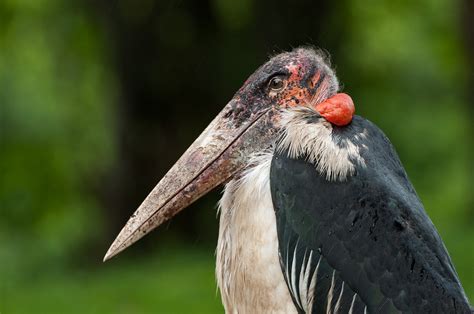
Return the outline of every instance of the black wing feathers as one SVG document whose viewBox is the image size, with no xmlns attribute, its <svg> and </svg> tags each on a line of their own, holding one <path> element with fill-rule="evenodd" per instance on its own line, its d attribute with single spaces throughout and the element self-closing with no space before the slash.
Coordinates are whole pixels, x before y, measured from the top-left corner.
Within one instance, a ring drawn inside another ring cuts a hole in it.
<svg viewBox="0 0 474 314">
<path fill-rule="evenodd" d="M 272 197 L 276 214 L 282 268 L 296 305 L 301 310 L 310 310 L 302 305 L 307 300 L 300 300 L 305 284 L 301 271 L 304 259 L 312 252 L 313 260 L 320 261 L 315 286 L 312 313 L 325 313 L 330 302 L 330 310 L 346 314 L 352 306 L 352 313 L 388 313 L 395 312 L 418 313 L 471 313 L 470 307 L 445 247 L 415 192 L 398 158 L 389 141 L 379 129 L 365 119 L 355 117 L 350 126 L 336 130 L 338 138 L 348 137 L 359 147 L 361 156 L 365 159 L 366 167 L 357 167 L 357 173 L 343 182 L 329 182 L 317 172 L 314 165 L 306 161 L 304 156 L 297 159 L 288 158 L 287 152 L 275 153 L 272 163 L 270 179 Z M 364 129 L 367 135 L 365 141 L 353 135 L 360 134 Z M 310 264 L 310 276 L 316 271 L 316 261 Z M 292 263 L 296 264 L 293 272 Z"/>
</svg>

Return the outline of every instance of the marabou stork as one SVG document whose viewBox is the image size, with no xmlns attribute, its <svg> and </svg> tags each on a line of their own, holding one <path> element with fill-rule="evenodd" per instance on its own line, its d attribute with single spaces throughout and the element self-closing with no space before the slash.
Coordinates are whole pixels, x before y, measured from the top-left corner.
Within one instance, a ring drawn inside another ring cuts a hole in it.
<svg viewBox="0 0 474 314">
<path fill-rule="evenodd" d="M 379 128 L 364 118 L 353 115 L 354 107 L 349 95 L 337 94 L 339 87 L 338 80 L 323 54 L 311 48 L 300 48 L 273 57 L 249 78 L 231 100 L 156 186 L 132 216 L 111 246 L 104 259 L 109 259 L 126 248 L 218 185 L 227 182 L 220 204 L 220 222 L 216 274 L 226 313 L 471 313 L 471 308 L 443 242 L 423 207 L 391 143 Z"/>
</svg>

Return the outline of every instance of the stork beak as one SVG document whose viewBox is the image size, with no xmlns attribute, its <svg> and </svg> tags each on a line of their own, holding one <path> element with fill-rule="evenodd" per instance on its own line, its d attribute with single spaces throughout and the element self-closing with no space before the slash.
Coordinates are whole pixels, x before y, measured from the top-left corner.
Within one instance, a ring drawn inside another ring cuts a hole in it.
<svg viewBox="0 0 474 314">
<path fill-rule="evenodd" d="M 257 150 L 268 147 L 270 138 L 276 131 L 273 125 L 273 108 L 258 108 L 263 106 L 242 103 L 239 98 L 235 98 L 224 107 L 224 108 L 154 188 L 125 225 L 109 249 L 104 258 L 105 261 L 118 254 L 155 228 L 172 217 L 218 185 L 222 184 L 238 171 L 242 169 L 249 154 Z"/>
</svg>

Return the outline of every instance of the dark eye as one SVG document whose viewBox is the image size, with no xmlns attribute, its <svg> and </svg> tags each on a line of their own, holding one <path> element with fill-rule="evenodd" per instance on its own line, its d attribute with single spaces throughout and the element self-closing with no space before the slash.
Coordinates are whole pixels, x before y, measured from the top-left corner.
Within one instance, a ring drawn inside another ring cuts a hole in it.
<svg viewBox="0 0 474 314">
<path fill-rule="evenodd" d="M 271 92 L 276 92 L 281 90 L 286 86 L 286 82 L 281 77 L 277 76 L 271 79 L 268 84 L 268 87 Z"/>
</svg>

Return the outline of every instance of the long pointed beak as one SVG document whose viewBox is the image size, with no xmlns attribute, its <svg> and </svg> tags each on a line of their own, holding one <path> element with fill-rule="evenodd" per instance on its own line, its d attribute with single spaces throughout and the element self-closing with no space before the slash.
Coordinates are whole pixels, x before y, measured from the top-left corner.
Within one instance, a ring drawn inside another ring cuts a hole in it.
<svg viewBox="0 0 474 314">
<path fill-rule="evenodd" d="M 104 258 L 105 261 L 116 255 L 137 241 L 152 230 L 171 218 L 183 209 L 214 188 L 227 180 L 238 171 L 242 169 L 249 154 L 257 149 L 265 149 L 268 144 L 268 139 L 277 131 L 272 126 L 273 109 L 269 108 L 250 109 L 238 99 L 234 99 L 226 106 L 187 150 L 150 193 L 136 211 L 130 218 L 108 250 Z"/>
</svg>

